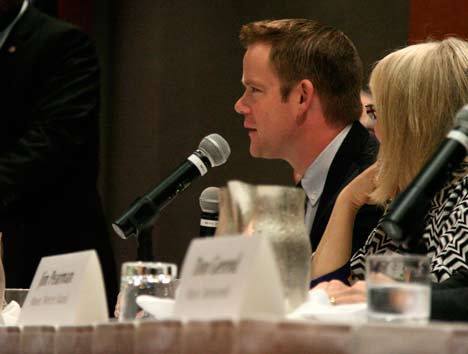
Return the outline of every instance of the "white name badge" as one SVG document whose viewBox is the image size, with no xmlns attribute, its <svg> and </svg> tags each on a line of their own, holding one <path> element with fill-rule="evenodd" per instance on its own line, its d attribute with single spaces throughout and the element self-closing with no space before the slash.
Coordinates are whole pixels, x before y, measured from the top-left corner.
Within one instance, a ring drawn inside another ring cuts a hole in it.
<svg viewBox="0 0 468 354">
<path fill-rule="evenodd" d="M 194 239 L 191 243 L 183 264 L 181 276 L 181 285 L 178 291 L 175 304 L 175 316 L 184 319 L 223 319 L 230 318 L 234 319 L 258 317 L 283 317 L 285 313 L 285 305 L 279 271 L 270 243 L 264 237 L 251 237 L 228 236 L 217 238 L 204 238 Z"/>
<path fill-rule="evenodd" d="M 89 324 L 96 321 L 106 321 L 108 317 L 107 304 L 102 273 L 99 261 L 95 250 L 86 251 L 46 257 L 42 258 L 35 275 L 20 315 L 18 324 L 29 325 L 43 324 L 56 325 L 74 325 Z"/>
</svg>

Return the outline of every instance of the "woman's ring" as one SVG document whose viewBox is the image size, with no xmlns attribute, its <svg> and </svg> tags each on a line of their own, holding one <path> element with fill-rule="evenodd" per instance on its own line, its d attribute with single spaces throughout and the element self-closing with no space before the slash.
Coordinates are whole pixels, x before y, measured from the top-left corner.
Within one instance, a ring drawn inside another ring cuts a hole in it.
<svg viewBox="0 0 468 354">
<path fill-rule="evenodd" d="M 336 303 L 336 298 L 332 296 L 330 296 L 329 299 L 329 301 L 331 305 L 335 305 Z"/>
</svg>

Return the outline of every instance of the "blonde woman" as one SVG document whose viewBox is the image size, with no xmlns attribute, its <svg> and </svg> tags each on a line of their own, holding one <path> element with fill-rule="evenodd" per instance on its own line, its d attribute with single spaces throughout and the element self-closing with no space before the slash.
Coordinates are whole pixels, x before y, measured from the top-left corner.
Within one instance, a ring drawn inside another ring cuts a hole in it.
<svg viewBox="0 0 468 354">
<path fill-rule="evenodd" d="M 449 38 L 439 42 L 435 41 L 410 46 L 392 53 L 378 63 L 371 74 L 370 85 L 375 104 L 374 116 L 376 120 L 375 133 L 381 144 L 378 161 L 349 184 L 340 194 L 323 237 L 311 262 L 311 274 L 313 279 L 318 279 L 350 264 L 349 274 L 353 280 L 363 279 L 365 257 L 370 254 L 396 253 L 404 252 L 403 246 L 389 239 L 382 231 L 378 225 L 369 236 L 364 246 L 351 256 L 352 227 L 357 210 L 366 203 L 379 204 L 383 207 L 411 182 L 445 137 L 454 124 L 453 118 L 458 110 L 468 102 L 468 42 L 453 38 Z M 462 273 L 468 270 L 468 164 L 465 160 L 442 190 L 437 193 L 426 216 L 423 237 L 426 252 L 431 258 L 431 270 L 434 283 L 439 283 L 448 280 L 457 272 Z M 365 282 L 358 282 L 350 288 L 337 281 L 318 285 L 326 289 L 337 303 L 361 301 L 365 298 Z"/>
</svg>

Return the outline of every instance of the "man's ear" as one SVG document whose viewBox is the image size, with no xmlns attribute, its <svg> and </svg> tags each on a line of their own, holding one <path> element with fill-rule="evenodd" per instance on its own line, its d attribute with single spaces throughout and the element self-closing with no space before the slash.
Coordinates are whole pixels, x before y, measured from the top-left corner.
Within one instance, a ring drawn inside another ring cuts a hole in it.
<svg viewBox="0 0 468 354">
<path fill-rule="evenodd" d="M 314 87 L 311 81 L 304 79 L 299 82 L 296 87 L 297 91 L 298 114 L 297 115 L 298 119 L 302 121 L 304 120 L 307 112 L 312 104 L 313 98 L 315 91 Z"/>
</svg>

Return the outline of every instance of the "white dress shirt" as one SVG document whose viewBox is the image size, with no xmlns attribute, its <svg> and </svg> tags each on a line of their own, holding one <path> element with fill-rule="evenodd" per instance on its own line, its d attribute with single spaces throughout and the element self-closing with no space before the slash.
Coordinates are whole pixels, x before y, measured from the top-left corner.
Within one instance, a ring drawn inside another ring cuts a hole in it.
<svg viewBox="0 0 468 354">
<path fill-rule="evenodd" d="M 301 184 L 308 198 L 306 206 L 305 221 L 307 234 L 310 234 L 315 217 L 319 201 L 323 191 L 330 166 L 338 150 L 352 127 L 348 125 L 335 137 L 319 155 L 307 169 L 301 181 Z"/>
</svg>

